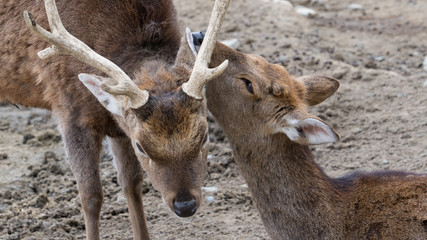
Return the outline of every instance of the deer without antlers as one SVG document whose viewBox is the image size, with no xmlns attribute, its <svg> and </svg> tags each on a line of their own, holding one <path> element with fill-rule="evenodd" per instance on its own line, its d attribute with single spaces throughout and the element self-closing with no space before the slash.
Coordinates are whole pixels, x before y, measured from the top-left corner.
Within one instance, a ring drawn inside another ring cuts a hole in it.
<svg viewBox="0 0 427 240">
<path fill-rule="evenodd" d="M 208 83 L 206 87 L 206 95 L 209 109 L 226 133 L 232 146 L 235 159 L 248 185 L 267 231 L 272 239 L 388 239 L 427 239 L 427 175 L 395 171 L 367 172 L 355 172 L 339 178 L 329 178 L 315 162 L 307 145 L 338 141 L 339 136 L 326 122 L 308 113 L 307 108 L 320 103 L 326 99 L 338 89 L 340 83 L 333 78 L 318 76 L 291 77 L 283 67 L 269 63 L 263 58 L 238 52 L 218 42 L 215 48 L 211 65 L 216 66 L 225 59 L 230 59 L 230 65 L 220 77 Z M 193 36 L 200 42 L 204 37 L 196 32 Z"/>
<path fill-rule="evenodd" d="M 99 171 L 99 158 L 102 140 L 107 136 L 118 171 L 118 178 L 127 199 L 134 239 L 149 239 L 149 234 L 145 222 L 142 201 L 142 168 L 146 171 L 155 186 L 161 193 L 167 206 L 180 217 L 188 217 L 195 213 L 200 204 L 201 190 L 205 169 L 207 136 L 206 103 L 203 97 L 203 87 L 208 81 L 222 72 L 227 66 L 227 60 L 217 68 L 208 69 L 208 64 L 220 25 L 230 1 L 217 0 L 208 29 L 210 40 L 200 48 L 204 53 L 194 59 L 194 42 L 189 29 L 181 42 L 174 8 L 171 0 L 138 1 L 129 0 L 111 1 L 60 1 L 56 7 L 54 0 L 45 0 L 46 19 L 41 1 L 4 1 L 0 16 L 0 63 L 2 67 L 0 74 L 0 100 L 23 105 L 49 109 L 57 118 L 72 171 L 76 177 L 84 214 L 87 239 L 99 239 L 99 218 L 103 197 Z M 51 58 L 44 61 L 38 60 L 35 53 L 44 48 L 39 54 L 40 59 Z M 34 34 L 25 26 L 21 16 L 24 11 L 25 22 Z M 58 13 L 58 8 L 64 20 L 64 28 Z M 48 24 L 51 32 L 42 28 Z M 51 48 L 41 39 L 52 44 Z"/>
</svg>

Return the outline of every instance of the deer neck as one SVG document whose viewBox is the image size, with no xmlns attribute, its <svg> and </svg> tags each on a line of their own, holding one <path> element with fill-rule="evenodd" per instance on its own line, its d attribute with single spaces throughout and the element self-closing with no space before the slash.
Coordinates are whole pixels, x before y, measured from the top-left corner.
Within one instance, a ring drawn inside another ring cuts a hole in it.
<svg viewBox="0 0 427 240">
<path fill-rule="evenodd" d="M 279 134 L 260 137 L 253 133 L 235 138 L 229 135 L 236 161 L 247 182 L 262 219 L 267 230 L 273 239 L 308 239 L 312 236 L 326 237 L 331 236 L 337 236 L 341 224 L 340 215 L 341 202 L 339 194 L 329 179 L 314 161 L 308 146 L 303 146 L 289 141 L 285 135 Z"/>
</svg>

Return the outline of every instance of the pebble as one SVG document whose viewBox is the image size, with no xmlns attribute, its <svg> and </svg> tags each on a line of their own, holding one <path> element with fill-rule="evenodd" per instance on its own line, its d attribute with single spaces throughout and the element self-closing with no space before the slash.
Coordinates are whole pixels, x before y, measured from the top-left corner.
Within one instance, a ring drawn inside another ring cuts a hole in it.
<svg viewBox="0 0 427 240">
<path fill-rule="evenodd" d="M 385 165 L 389 163 L 389 161 L 385 159 L 382 161 L 382 165 L 383 164 Z"/>
<path fill-rule="evenodd" d="M 365 63 L 365 67 L 367 68 L 376 69 L 377 68 L 377 64 L 373 61 L 367 61 L 369 62 Z"/>
<path fill-rule="evenodd" d="M 293 5 L 290 1 L 284 0 L 271 0 L 272 2 L 277 3 L 283 4 L 286 8 L 288 10 L 292 10 L 293 6 Z"/>
<path fill-rule="evenodd" d="M 423 84 L 423 87 L 427 87 L 427 80 L 425 80 Z"/>
<path fill-rule="evenodd" d="M 35 136 L 31 134 L 26 134 L 23 136 L 23 139 L 22 143 L 25 144 L 30 140 L 34 138 L 35 138 Z"/>
<path fill-rule="evenodd" d="M 230 39 L 222 41 L 222 43 L 234 49 L 237 49 L 240 45 L 240 41 L 237 39 Z"/>
<path fill-rule="evenodd" d="M 0 153 L 0 160 L 4 160 L 8 158 L 8 155 L 5 153 Z"/>
<path fill-rule="evenodd" d="M 207 192 L 217 192 L 218 190 L 218 188 L 216 187 L 202 187 L 202 191 L 203 190 Z"/>
<path fill-rule="evenodd" d="M 127 202 L 126 198 L 124 194 L 120 192 L 121 193 L 118 193 L 117 199 L 117 203 L 120 204 L 126 204 Z"/>
<path fill-rule="evenodd" d="M 309 17 L 310 18 L 315 16 L 316 14 L 315 10 L 302 6 L 295 6 L 294 9 L 296 12 L 297 13 L 303 16 Z"/>
<path fill-rule="evenodd" d="M 363 10 L 363 6 L 361 4 L 357 4 L 353 3 L 354 4 L 350 4 L 348 7 L 349 9 L 354 10 Z"/>
<path fill-rule="evenodd" d="M 215 200 L 214 196 L 207 196 L 206 198 L 209 203 L 213 202 Z"/>
<path fill-rule="evenodd" d="M 375 59 L 373 60 L 380 62 L 381 62 L 386 58 L 383 56 L 377 56 L 373 58 Z"/>
<path fill-rule="evenodd" d="M 34 206 L 38 208 L 44 208 L 44 207 L 49 201 L 50 200 L 46 197 L 48 196 L 42 195 L 40 195 L 35 201 Z"/>
<path fill-rule="evenodd" d="M 427 55 L 424 59 L 423 63 L 423 67 L 424 71 L 427 71 Z"/>
</svg>

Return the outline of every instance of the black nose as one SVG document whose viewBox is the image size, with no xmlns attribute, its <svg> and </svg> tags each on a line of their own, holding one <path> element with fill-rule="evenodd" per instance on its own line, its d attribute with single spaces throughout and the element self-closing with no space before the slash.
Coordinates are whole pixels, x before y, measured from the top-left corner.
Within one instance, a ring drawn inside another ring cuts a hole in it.
<svg viewBox="0 0 427 240">
<path fill-rule="evenodd" d="M 197 210 L 197 205 L 196 201 L 192 195 L 188 193 L 184 194 L 180 194 L 175 198 L 173 203 L 174 209 L 175 214 L 180 217 L 189 217 L 193 215 L 194 215 Z"/>
</svg>

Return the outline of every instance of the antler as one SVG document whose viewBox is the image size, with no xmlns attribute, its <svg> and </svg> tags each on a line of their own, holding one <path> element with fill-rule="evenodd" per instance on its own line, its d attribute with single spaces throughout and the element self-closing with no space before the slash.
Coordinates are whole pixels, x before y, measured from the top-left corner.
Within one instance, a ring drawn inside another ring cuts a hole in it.
<svg viewBox="0 0 427 240">
<path fill-rule="evenodd" d="M 114 63 L 98 54 L 84 43 L 69 33 L 64 27 L 62 23 L 54 0 L 44 0 L 50 28 L 52 32 L 46 30 L 38 25 L 33 18 L 32 14 L 27 11 L 24 11 L 24 18 L 27 25 L 36 35 L 45 41 L 54 45 L 39 52 L 38 55 L 41 59 L 46 59 L 56 55 L 70 55 L 91 66 L 105 73 L 118 82 L 118 84 L 113 86 L 102 83 L 101 88 L 105 91 L 114 95 L 124 95 L 129 97 L 130 103 L 128 103 L 128 107 L 133 108 L 138 108 L 144 105 L 148 101 L 149 93 L 145 90 L 141 90 L 130 78 L 127 74 Z"/>
<path fill-rule="evenodd" d="M 188 82 L 184 83 L 182 89 L 185 93 L 194 98 L 199 99 L 203 99 L 203 88 L 206 83 L 224 72 L 224 71 L 228 65 L 228 60 L 225 60 L 222 64 L 217 67 L 212 69 L 208 67 L 217 39 L 217 35 L 229 5 L 230 0 L 216 0 L 214 6 L 212 14 L 207 31 L 201 46 L 194 65 L 192 73 Z"/>
</svg>

